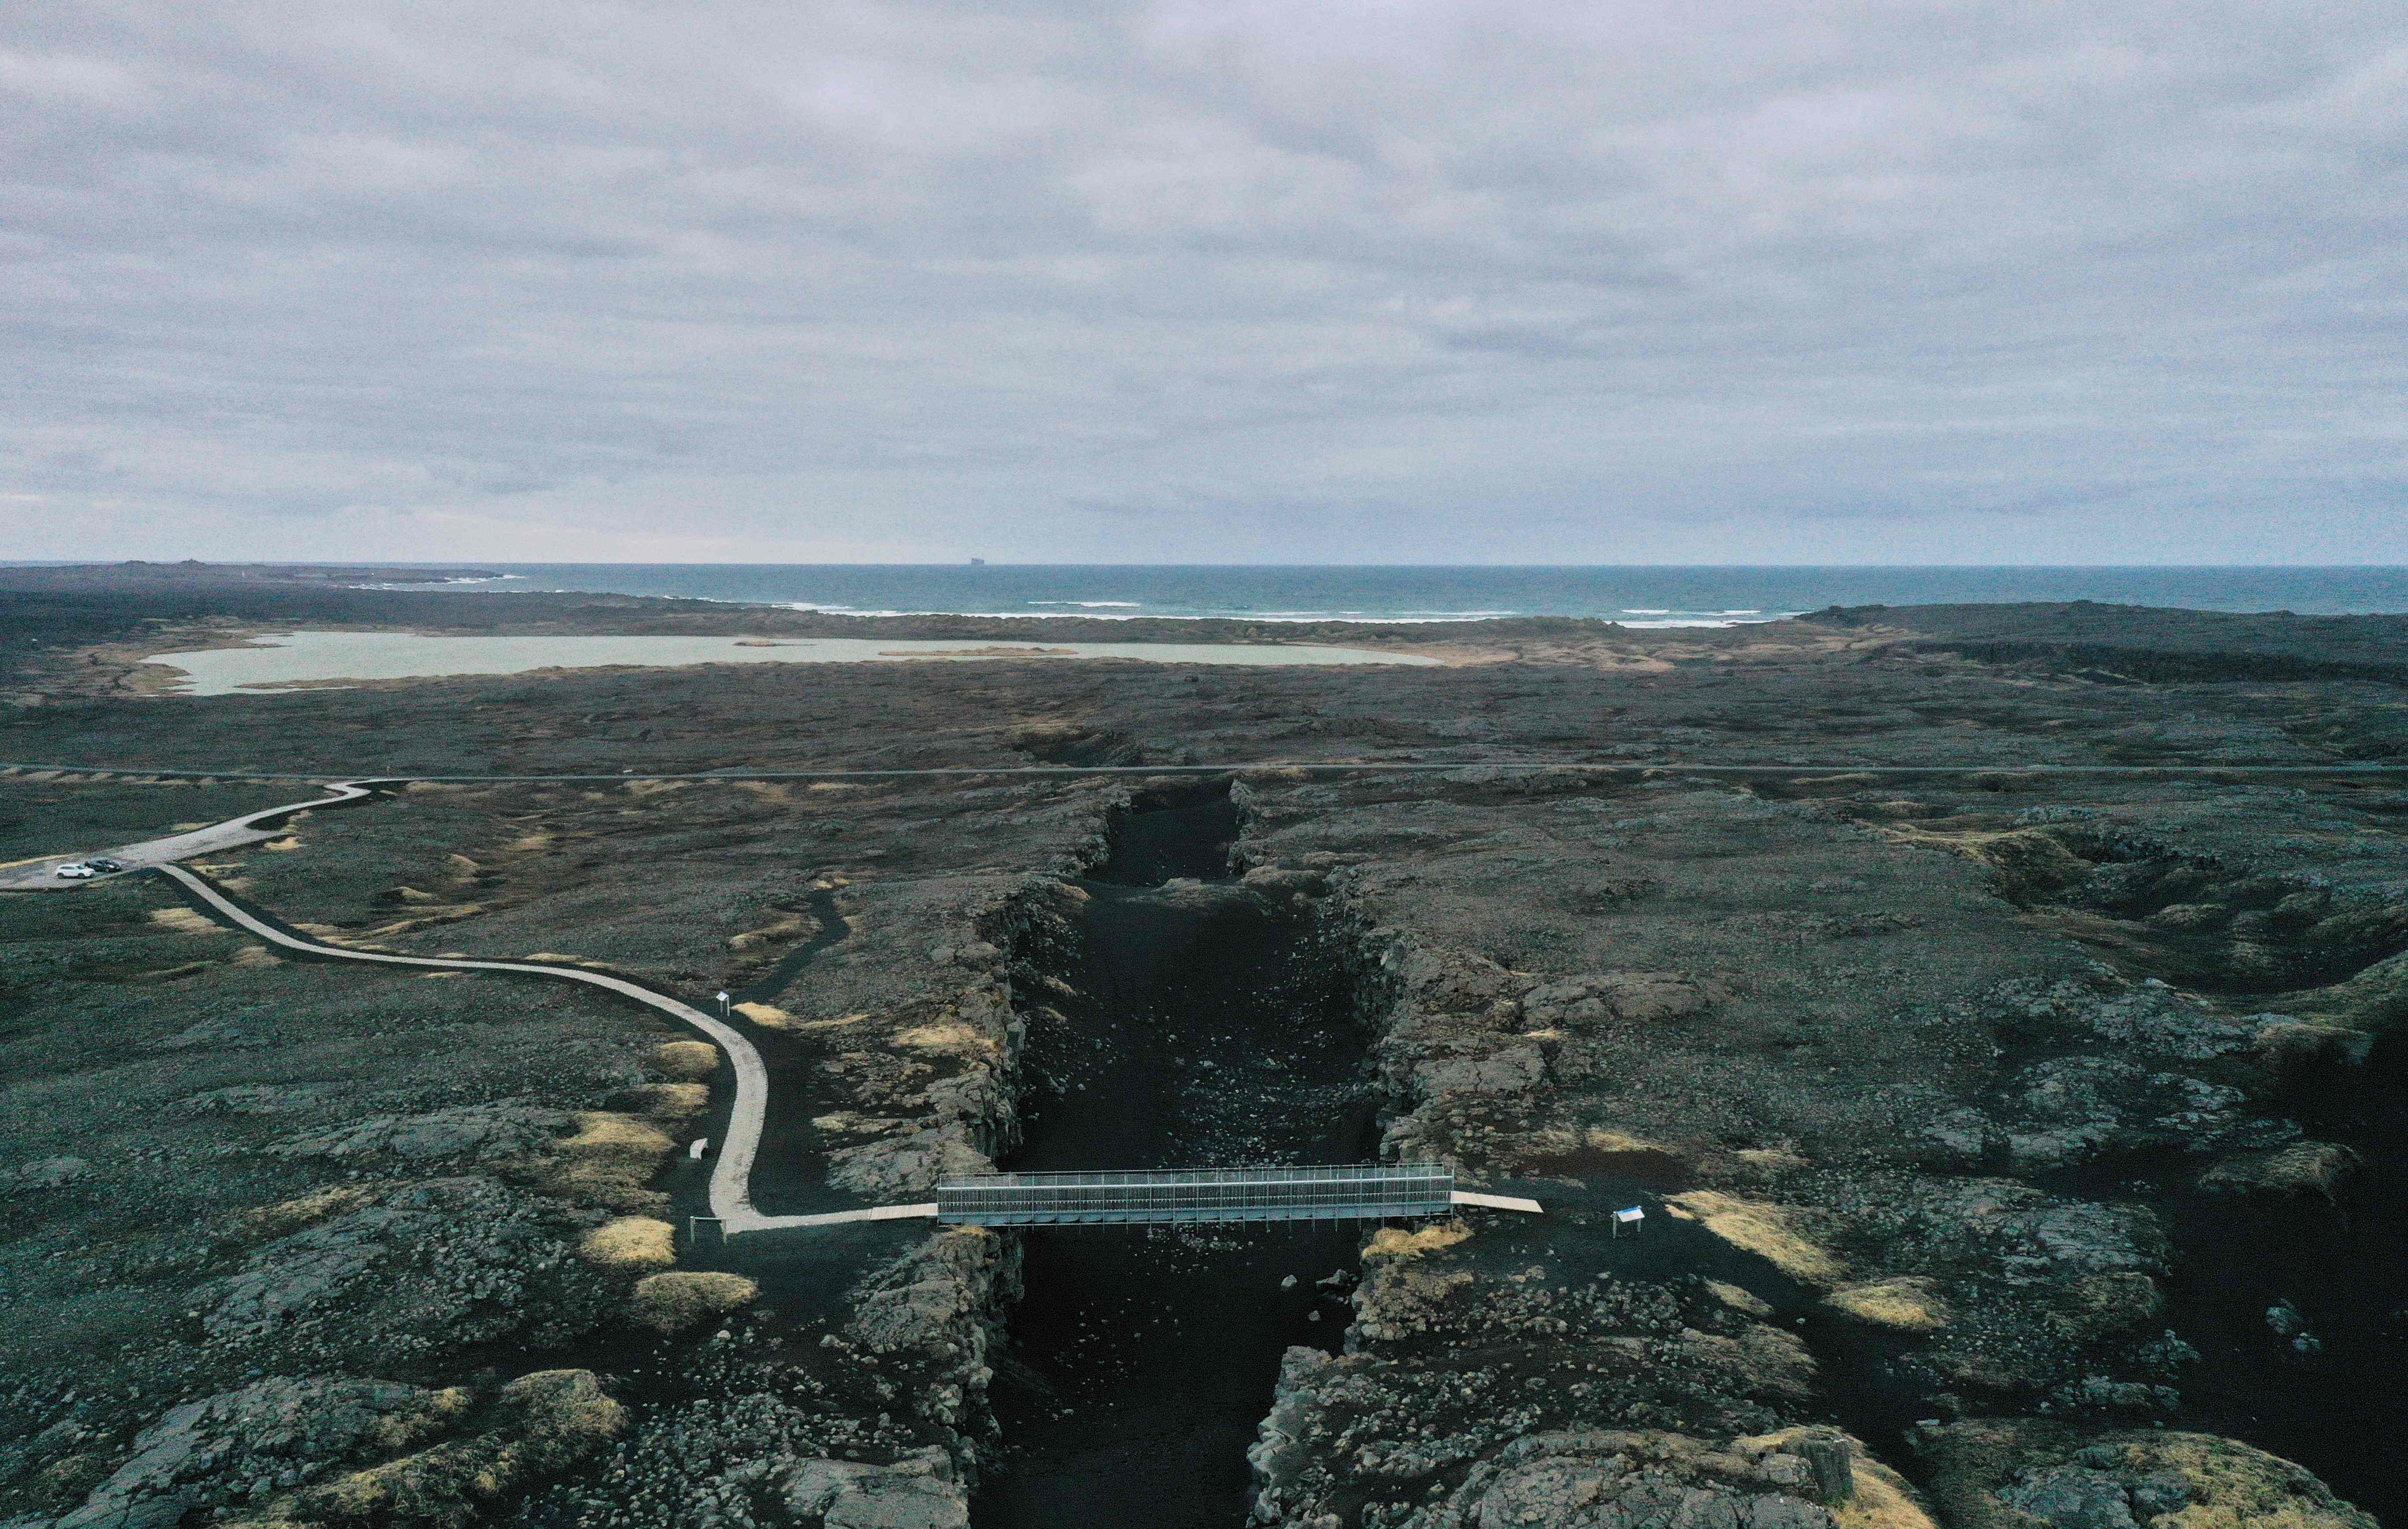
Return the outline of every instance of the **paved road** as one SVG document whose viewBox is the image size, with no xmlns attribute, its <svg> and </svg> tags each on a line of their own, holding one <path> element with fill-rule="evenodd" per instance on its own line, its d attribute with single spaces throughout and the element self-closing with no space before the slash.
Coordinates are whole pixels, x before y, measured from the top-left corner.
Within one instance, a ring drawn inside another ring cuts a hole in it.
<svg viewBox="0 0 2408 1529">
<path fill-rule="evenodd" d="M 68 890 L 86 884 L 55 876 L 56 867 L 102 854 L 119 860 L 129 873 L 278 837 L 283 828 L 265 829 L 256 825 L 303 811 L 343 805 L 368 798 L 373 791 L 356 782 L 328 785 L 332 796 L 264 809 L 201 829 L 78 856 L 55 856 L 0 869 L 0 891 Z"/>
<path fill-rule="evenodd" d="M 725 1236 L 935 1215 L 934 1204 L 887 1206 L 817 1215 L 771 1216 L 756 1211 L 750 1199 L 749 1181 L 766 1116 L 769 1079 L 759 1053 L 741 1032 L 708 1013 L 625 979 L 589 971 L 530 962 L 408 956 L 357 950 L 307 939 L 262 920 L 200 875 L 179 865 L 162 863 L 156 869 L 248 932 L 277 946 L 337 959 L 398 967 L 529 974 L 601 988 L 639 1002 L 702 1034 L 723 1050 L 732 1062 L 738 1086 L 726 1134 L 709 1184 L 709 1204 Z"/>
</svg>

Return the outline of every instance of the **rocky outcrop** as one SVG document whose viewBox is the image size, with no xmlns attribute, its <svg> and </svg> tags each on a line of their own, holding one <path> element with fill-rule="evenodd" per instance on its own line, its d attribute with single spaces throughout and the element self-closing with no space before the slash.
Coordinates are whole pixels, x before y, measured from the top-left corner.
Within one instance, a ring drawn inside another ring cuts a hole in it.
<svg viewBox="0 0 2408 1529">
<path fill-rule="evenodd" d="M 382 1380 L 271 1377 L 242 1389 L 176 1406 L 135 1438 L 132 1456 L 94 1491 L 82 1507 L 57 1521 L 55 1529 L 174 1529 L 190 1513 L 256 1501 L 323 1479 L 346 1461 L 378 1450 L 388 1452 L 448 1426 L 468 1405 L 461 1391 L 436 1392 Z"/>
<path fill-rule="evenodd" d="M 585 1226 L 561 1204 L 487 1179 L 457 1176 L 386 1190 L 322 1222 L 259 1247 L 241 1269 L 198 1287 L 194 1295 L 202 1331 L 210 1343 L 249 1345 L 291 1360 L 376 1367 L 456 1345 L 510 1338 L 528 1344 L 563 1341 L 605 1320 L 618 1309 L 619 1282 L 573 1252 Z"/>
<path fill-rule="evenodd" d="M 29 1161 L 0 1171 L 0 1194 L 11 1190 L 46 1190 L 62 1189 L 91 1173 L 92 1163 L 82 1157 L 60 1156 Z"/>
<path fill-rule="evenodd" d="M 995 1231 L 975 1227 L 943 1228 L 866 1279 L 853 1291 L 846 1335 L 876 1353 L 957 1349 L 974 1361 L 982 1361 L 999 1300 L 1017 1298 L 1018 1246 Z"/>
<path fill-rule="evenodd" d="M 1476 1462 L 1442 1495 L 1369 1501 L 1355 1522 L 1373 1529 L 1498 1529 L 1525 1525 L 1561 1529 L 1832 1529 L 1841 1522 L 1893 1529 L 1931 1529 L 1931 1522 L 1904 1480 L 1864 1456 L 1861 1444 L 1835 1432 L 1801 1429 L 1713 1441 L 1668 1431 L 1592 1428 L 1527 1433 Z M 1254 1522 L 1314 1529 L 1343 1521 L 1313 1501 L 1297 1503 L 1295 1481 L 1282 1482 L 1282 1443 L 1268 1427 L 1254 1458 L 1266 1483 L 1254 1511 Z M 1289 1390 L 1317 1368 L 1293 1351 L 1282 1390 Z"/>
<path fill-rule="evenodd" d="M 305 1133 L 270 1145 L 265 1151 L 276 1157 L 366 1161 L 388 1157 L 409 1164 L 463 1157 L 489 1161 L 523 1158 L 571 1126 L 571 1113 L 518 1099 L 415 1114 L 375 1116 Z"/>
<path fill-rule="evenodd" d="M 829 1155 L 828 1183 L 876 1204 L 930 1199 L 939 1179 L 945 1176 L 993 1171 L 994 1161 L 970 1143 L 960 1122 L 949 1122 L 836 1150 Z"/>
<path fill-rule="evenodd" d="M 1424 1529 L 1487 1529 L 1491 1525 L 1546 1524 L 1570 1529 L 1645 1529 L 1672 1524 L 1708 1529 L 1832 1529 L 1835 1522 L 1829 1510 L 1804 1494 L 1813 1488 L 1813 1476 L 1801 1457 L 1770 1450 L 1756 1454 L 1707 1450 L 1678 1435 L 1596 1432 L 1538 1435 L 1518 1441 L 1475 1469 L 1437 1506 L 1397 1519 L 1383 1513 L 1378 1522 Z"/>
<path fill-rule="evenodd" d="M 2312 1474 L 2292 1463 L 2231 1439 L 2194 1433 L 2151 1430 L 2085 1436 L 2071 1425 L 2033 1419 L 1974 1419 L 1945 1425 L 1925 1424 L 1915 1434 L 1915 1447 L 1930 1470 L 1930 1490 L 1951 1523 L 1968 1529 L 2127 1529 L 2151 1525 L 2283 1525 L 2286 1529 L 2374 1529 L 2375 1519 L 2339 1498 Z"/>
<path fill-rule="evenodd" d="M 624 1410 L 586 1369 L 529 1372 L 501 1387 L 480 1415 L 478 1431 L 337 1479 L 302 1494 L 290 1518 L 297 1525 L 314 1521 L 437 1526 L 453 1529 L 477 1522 L 493 1507 L 511 1500 L 538 1481 L 581 1462 L 622 1433 L 625 1426 Z"/>
</svg>

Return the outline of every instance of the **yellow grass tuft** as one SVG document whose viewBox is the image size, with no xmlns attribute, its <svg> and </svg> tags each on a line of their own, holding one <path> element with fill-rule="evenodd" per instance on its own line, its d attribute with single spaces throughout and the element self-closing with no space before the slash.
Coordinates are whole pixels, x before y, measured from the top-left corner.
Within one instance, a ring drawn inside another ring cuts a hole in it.
<svg viewBox="0 0 2408 1529">
<path fill-rule="evenodd" d="M 303 848 L 303 843 L 297 836 L 288 835 L 281 838 L 265 842 L 259 846 L 264 850 L 275 852 L 293 852 Z"/>
<path fill-rule="evenodd" d="M 1768 1303 L 1742 1288 L 1726 1282 L 1707 1280 L 1707 1290 L 1724 1305 L 1759 1319 L 1770 1318 L 1774 1314 L 1774 1308 Z"/>
<path fill-rule="evenodd" d="M 879 1134 L 894 1129 L 901 1123 L 897 1118 L 867 1116 L 854 1112 L 841 1111 L 813 1118 L 810 1124 L 822 1132 L 850 1134 Z"/>
<path fill-rule="evenodd" d="M 229 932 L 197 911 L 188 906 L 179 905 L 153 910 L 150 915 L 150 922 L 164 929 L 183 934 L 220 934 Z"/>
<path fill-rule="evenodd" d="M 1364 1251 L 1363 1258 L 1413 1258 L 1454 1246 L 1469 1239 L 1471 1230 L 1460 1219 L 1428 1225 L 1412 1232 L 1384 1227 L 1376 1232 Z"/>
<path fill-rule="evenodd" d="M 1749 1201 L 1717 1191 L 1698 1190 L 1669 1197 L 1667 1203 L 1700 1219 L 1708 1231 L 1740 1249 L 1763 1257 L 1792 1277 L 1814 1285 L 1832 1285 L 1846 1275 L 1846 1265 L 1836 1256 L 1793 1228 L 1789 1208 L 1768 1203 Z"/>
<path fill-rule="evenodd" d="M 264 946 L 246 945 L 232 957 L 230 963 L 235 968 L 248 970 L 265 970 L 281 966 L 284 962 Z"/>
<path fill-rule="evenodd" d="M 672 1149 L 675 1144 L 663 1131 L 638 1118 L 616 1112 L 588 1111 L 577 1116 L 579 1133 L 555 1145 L 558 1152 L 580 1155 L 663 1154 Z"/>
<path fill-rule="evenodd" d="M 1897 1472 L 1873 1458 L 1858 1439 L 1841 1435 L 1850 1451 L 1854 1493 L 1850 1500 L 1828 1507 L 1840 1529 L 1935 1529 L 1934 1522 L 1913 1487 Z M 1796 1452 L 1798 1445 L 1810 1435 L 1832 1436 L 1828 1429 L 1795 1425 L 1773 1433 L 1736 1441 L 1740 1449 L 1750 1455 L 1772 1451 Z"/>
<path fill-rule="evenodd" d="M 758 1286 L 749 1278 L 724 1272 L 670 1272 L 649 1276 L 636 1283 L 632 1297 L 635 1315 L 639 1321 L 663 1333 L 678 1333 L 752 1302 L 758 1295 Z"/>
<path fill-rule="evenodd" d="M 460 903 L 421 907 L 415 916 L 400 919 L 359 933 L 356 938 L 363 940 L 387 939 L 420 929 L 463 920 L 481 913 L 481 904 Z"/>
<path fill-rule="evenodd" d="M 728 939 L 726 943 L 729 949 L 739 954 L 753 952 L 777 942 L 809 934 L 816 930 L 816 921 L 802 914 L 789 914 L 757 929 L 741 932 Z"/>
<path fill-rule="evenodd" d="M 1808 1160 L 1794 1151 L 1784 1148 L 1751 1148 L 1738 1150 L 1734 1155 L 1757 1179 L 1769 1179 L 1807 1167 Z"/>
<path fill-rule="evenodd" d="M 663 1078 L 673 1081 L 695 1081 L 707 1080 L 713 1075 L 718 1066 L 719 1053 L 715 1046 L 699 1041 L 679 1040 L 662 1044 L 653 1052 L 651 1064 L 652 1071 Z"/>
<path fill-rule="evenodd" d="M 793 1023 L 795 1017 L 787 1010 L 771 1004 L 754 1002 L 734 1003 L 733 1011 L 758 1024 L 773 1029 L 785 1027 Z"/>
<path fill-rule="evenodd" d="M 1928 1333 L 1945 1326 L 1952 1319 L 1951 1312 L 1936 1291 L 1933 1281 L 1919 1277 L 1900 1277 L 1841 1287 L 1826 1298 L 1829 1305 L 1857 1320 L 1901 1332 Z"/>
<path fill-rule="evenodd" d="M 611 1102 L 652 1118 L 674 1123 L 688 1118 L 708 1107 L 710 1093 L 707 1085 L 695 1082 L 663 1082 L 635 1086 L 617 1091 Z"/>
<path fill-rule="evenodd" d="M 859 1024 L 870 1017 L 867 1012 L 860 1012 L 828 1019 L 810 1020 L 796 1020 L 790 1022 L 788 1028 L 805 1031 L 816 1031 L 840 1029 Z"/>
<path fill-rule="evenodd" d="M 552 1145 L 552 1156 L 544 1165 L 542 1178 L 547 1189 L 581 1202 L 624 1212 L 652 1209 L 663 1204 L 663 1197 L 646 1187 L 664 1161 L 675 1151 L 675 1142 L 658 1127 L 638 1118 L 613 1112 L 595 1111 L 578 1115 L 579 1133 Z"/>
<path fill-rule="evenodd" d="M 585 1233 L 579 1249 L 585 1259 L 603 1267 L 620 1269 L 664 1268 L 675 1262 L 675 1232 L 669 1222 L 643 1217 L 620 1217 Z"/>
<path fill-rule="evenodd" d="M 1621 1131 L 1591 1127 L 1583 1135 L 1583 1145 L 1591 1149 L 1608 1152 L 1672 1152 L 1673 1148 L 1664 1143 L 1629 1134 Z"/>
<path fill-rule="evenodd" d="M 235 1219 L 241 1235 L 255 1240 L 270 1240 L 316 1223 L 366 1200 L 369 1191 L 356 1185 L 339 1185 L 322 1189 L 301 1196 L 240 1213 Z"/>
<path fill-rule="evenodd" d="M 936 1051 L 954 1051 L 992 1049 L 990 1043 L 968 1026 L 958 1022 L 947 1022 L 918 1027 L 896 1033 L 894 1038 L 896 1044 L 915 1049 Z"/>
<path fill-rule="evenodd" d="M 1859 1454 L 1852 1468 L 1856 1491 L 1851 1500 L 1829 1508 L 1840 1529 L 1935 1529 L 1934 1522 L 1922 1506 L 1913 1488 L 1895 1470 Z"/>
</svg>

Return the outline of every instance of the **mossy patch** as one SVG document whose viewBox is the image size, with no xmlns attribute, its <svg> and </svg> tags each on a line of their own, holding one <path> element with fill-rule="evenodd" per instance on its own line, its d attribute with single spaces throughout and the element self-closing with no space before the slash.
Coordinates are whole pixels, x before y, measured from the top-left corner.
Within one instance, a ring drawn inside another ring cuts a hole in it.
<svg viewBox="0 0 2408 1529">
<path fill-rule="evenodd" d="M 265 1241 L 301 1230 L 361 1204 L 371 1196 L 367 1189 L 354 1185 L 335 1185 L 269 1205 L 254 1208 L 241 1213 L 235 1219 L 238 1233 L 248 1240 Z"/>
<path fill-rule="evenodd" d="M 645 1187 L 675 1148 L 675 1143 L 660 1127 L 639 1118 L 617 1112 L 595 1111 L 578 1115 L 579 1132 L 553 1144 L 538 1177 L 546 1191 L 624 1213 L 653 1210 L 665 1204 L 665 1197 Z"/>
<path fill-rule="evenodd" d="M 1722 1281 L 1707 1280 L 1706 1289 L 1722 1305 L 1762 1320 L 1774 1315 L 1774 1309 L 1770 1304 L 1741 1287 Z"/>
<path fill-rule="evenodd" d="M 669 1125 L 686 1120 L 707 1108 L 710 1098 L 708 1084 L 696 1082 L 663 1082 L 631 1086 L 614 1092 L 608 1102 L 613 1109 L 629 1111 Z"/>
<path fill-rule="evenodd" d="M 1844 1286 L 1831 1291 L 1825 1299 L 1830 1306 L 1858 1320 L 1901 1332 L 1921 1333 L 1934 1332 L 1949 1323 L 1952 1314 L 1938 1294 L 1933 1280 L 1918 1277 L 1899 1277 Z"/>
<path fill-rule="evenodd" d="M 651 1060 L 652 1070 L 660 1077 L 672 1081 L 701 1081 L 710 1079 L 717 1069 L 720 1054 L 715 1046 L 703 1042 L 681 1040 L 666 1043 L 655 1048 Z"/>
<path fill-rule="evenodd" d="M 1669 1197 L 1668 1204 L 1701 1221 L 1709 1232 L 1740 1249 L 1761 1256 L 1795 1279 L 1819 1286 L 1834 1285 L 1847 1274 L 1845 1262 L 1798 1229 L 1791 1208 L 1770 1203 L 1746 1200 L 1718 1191 L 1698 1190 Z"/>
<path fill-rule="evenodd" d="M 961 1052 L 993 1050 L 993 1045 L 968 1026 L 958 1022 L 946 1022 L 917 1027 L 897 1032 L 893 1038 L 896 1045 L 923 1051 Z"/>
<path fill-rule="evenodd" d="M 620 1217 L 588 1232 L 580 1241 L 580 1253 L 590 1262 L 604 1267 L 627 1270 L 666 1268 L 675 1262 L 675 1232 L 671 1223 L 646 1217 Z"/>
<path fill-rule="evenodd" d="M 643 1324 L 668 1334 L 681 1332 L 752 1302 L 758 1296 L 758 1285 L 744 1277 L 724 1272 L 682 1271 L 652 1275 L 637 1282 L 631 1298 L 635 1317 Z"/>
<path fill-rule="evenodd" d="M 1411 1232 L 1399 1228 L 1384 1227 L 1374 1233 L 1362 1256 L 1367 1259 L 1377 1258 L 1399 1259 L 1415 1258 L 1459 1244 L 1470 1236 L 1470 1229 L 1459 1219 L 1431 1224 Z"/>
<path fill-rule="evenodd" d="M 226 934 L 230 932 L 193 908 L 179 905 L 152 910 L 149 916 L 151 923 L 166 930 L 184 934 Z"/>
</svg>

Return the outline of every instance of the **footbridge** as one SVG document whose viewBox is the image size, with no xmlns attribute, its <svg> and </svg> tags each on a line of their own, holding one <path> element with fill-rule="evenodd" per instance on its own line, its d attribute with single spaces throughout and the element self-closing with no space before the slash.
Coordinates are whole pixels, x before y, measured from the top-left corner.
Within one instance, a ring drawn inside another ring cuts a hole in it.
<svg viewBox="0 0 2408 1529">
<path fill-rule="evenodd" d="M 939 1182 L 937 1202 L 925 1211 L 943 1222 L 988 1227 L 1092 1224 L 1162 1224 L 1375 1220 L 1449 1215 L 1461 1204 L 1539 1213 L 1538 1202 L 1458 1190 L 1451 1169 L 1426 1165 L 1347 1164 L 1056 1173 L 1009 1173 L 966 1176 Z"/>
</svg>

